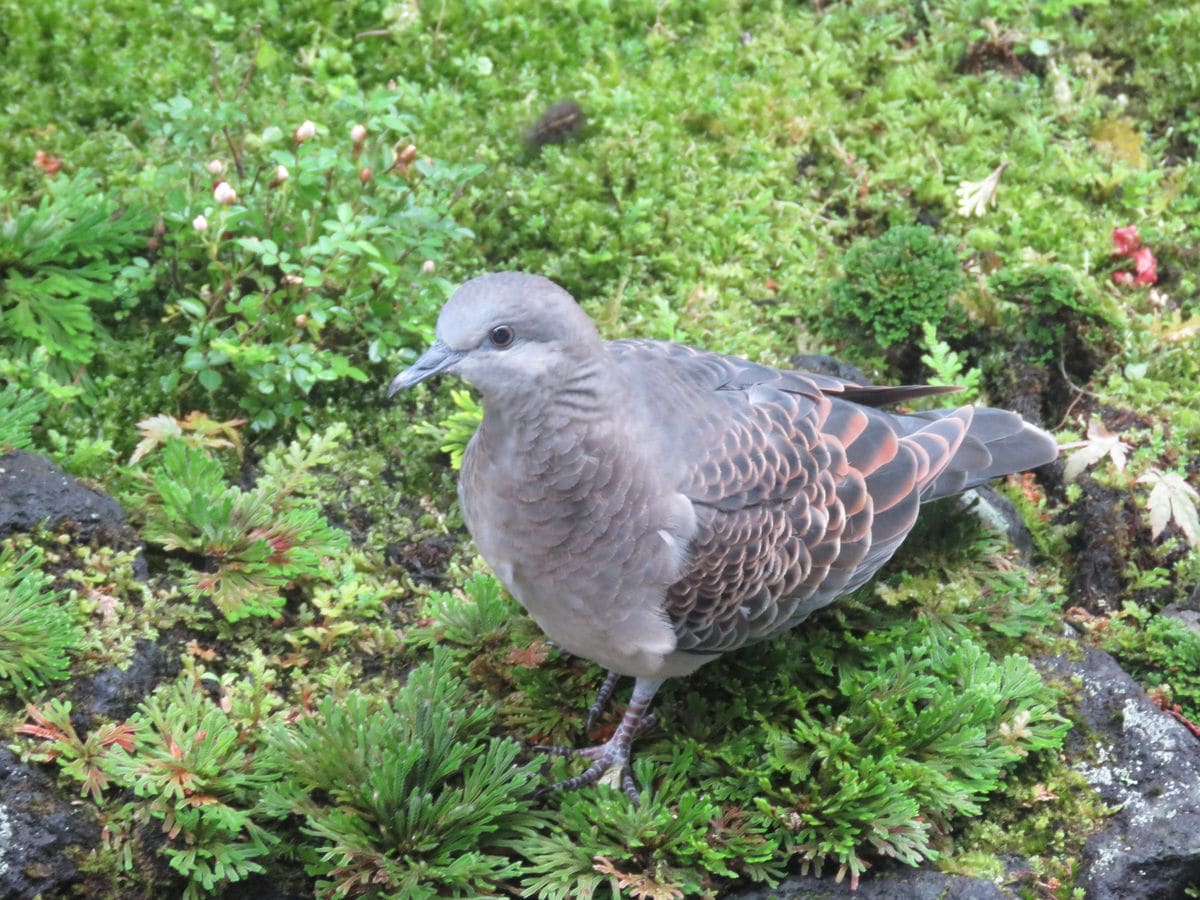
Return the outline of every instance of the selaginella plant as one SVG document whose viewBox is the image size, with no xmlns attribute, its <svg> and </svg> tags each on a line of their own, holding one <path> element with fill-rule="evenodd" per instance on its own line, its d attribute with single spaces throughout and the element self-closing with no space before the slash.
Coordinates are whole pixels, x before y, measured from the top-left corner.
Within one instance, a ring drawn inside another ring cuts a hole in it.
<svg viewBox="0 0 1200 900">
<path fill-rule="evenodd" d="M 273 815 L 298 817 L 303 838 L 299 856 L 325 896 L 341 897 L 364 894 L 383 897 L 491 896 L 502 893 L 504 885 L 523 870 L 513 851 L 531 834 L 539 819 L 531 810 L 531 796 L 537 784 L 534 768 L 516 763 L 521 748 L 513 739 L 491 739 L 492 710 L 468 701 L 466 684 L 453 673 L 450 654 L 436 651 L 431 662 L 417 666 L 390 699 L 357 692 L 321 701 L 316 714 L 291 725 L 277 723 L 268 729 L 266 763 L 275 777 L 264 795 L 264 808 Z"/>
<path fill-rule="evenodd" d="M 347 546 L 347 534 L 329 524 L 315 503 L 304 496 L 313 468 L 327 461 L 346 428 L 336 426 L 270 454 L 263 462 L 261 477 L 250 491 L 227 482 L 221 462 L 204 447 L 173 437 L 167 438 L 145 488 L 146 512 L 145 538 L 170 550 L 182 550 L 204 557 L 211 564 L 203 571 L 192 570 L 184 578 L 184 588 L 195 600 L 207 595 L 226 618 L 233 622 L 246 616 L 276 616 L 285 603 L 281 590 L 299 580 L 318 576 L 325 570 L 328 558 Z"/>
<path fill-rule="evenodd" d="M 43 553 L 33 546 L 20 554 L 10 545 L 0 546 L 0 693 L 13 688 L 22 693 L 30 688 L 66 678 L 69 673 L 69 652 L 81 645 L 83 637 L 67 609 L 64 592 L 53 588 L 50 577 L 38 569 L 43 560 Z"/>
<path fill-rule="evenodd" d="M 1023 656 L 989 654 L 984 644 L 1010 646 L 1044 631 L 1054 616 L 1040 589 L 995 560 L 1003 545 L 991 532 L 981 532 L 967 555 L 978 561 L 938 595 L 939 575 L 899 577 L 879 588 L 881 601 L 848 600 L 802 634 L 789 634 L 709 667 L 668 690 L 663 725 L 642 739 L 641 804 L 634 807 L 610 785 L 557 798 L 554 817 L 521 843 L 523 888 L 533 897 L 564 898 L 609 887 L 615 895 L 682 897 L 710 892 L 725 878 L 775 881 L 792 864 L 833 870 L 855 882 L 875 859 L 891 857 L 913 865 L 936 858 L 962 818 L 979 816 L 988 797 L 1002 790 L 1010 772 L 1028 756 L 1058 749 L 1069 724 L 1055 712 L 1057 697 Z M 578 735 L 587 702 L 562 704 L 562 683 L 578 680 L 578 666 L 568 658 L 523 647 L 531 633 L 491 576 L 475 575 L 460 593 L 433 593 L 425 609 L 430 621 L 409 633 L 418 645 L 432 644 L 494 692 L 504 725 L 530 742 Z M 557 760 L 551 778 L 565 778 L 572 772 Z"/>
<path fill-rule="evenodd" d="M 797 855 L 803 868 L 835 865 L 838 879 L 848 874 L 853 886 L 873 858 L 892 857 L 912 865 L 938 857 L 937 845 L 957 817 L 979 815 L 983 800 L 1002 786 L 1006 772 L 1032 752 L 1058 748 L 1069 724 L 1054 713 L 1055 698 L 1026 659 L 1013 655 L 996 661 L 971 637 L 932 628 L 929 620 L 899 620 L 862 632 L 833 628 L 816 633 L 789 651 L 785 640 L 768 646 L 747 668 L 762 675 L 738 682 L 738 695 L 722 700 L 709 680 L 688 694 L 680 721 L 685 746 L 694 748 L 698 761 L 692 770 L 716 801 L 749 805 L 752 822 Z"/>
<path fill-rule="evenodd" d="M 9 383 L 0 390 L 0 455 L 12 449 L 24 449 L 32 444 L 32 432 L 48 400 L 46 396 L 34 390 L 24 390 L 15 384 Z"/>
<path fill-rule="evenodd" d="M 96 177 L 88 172 L 72 177 L 48 178 L 39 203 L 13 207 L 0 195 L 0 340 L 20 351 L 33 347 L 45 347 L 54 359 L 77 364 L 90 362 L 104 329 L 100 312 L 135 292 L 130 286 L 145 279 L 145 265 L 132 265 L 129 256 L 134 249 L 145 246 L 151 220 L 145 210 L 123 209 L 96 189 Z"/>
<path fill-rule="evenodd" d="M 844 276 L 831 287 L 831 309 L 839 334 L 854 336 L 865 327 L 882 348 L 920 340 L 924 323 L 932 323 L 947 331 L 955 318 L 951 300 L 963 283 L 960 263 L 952 243 L 924 225 L 893 226 L 879 237 L 857 242 L 848 250 L 843 264 Z"/>
<path fill-rule="evenodd" d="M 40 708 L 32 704 L 27 705 L 27 713 L 31 721 L 16 727 L 16 733 L 39 739 L 43 742 L 23 751 L 23 758 L 44 762 L 58 762 L 64 773 L 82 784 L 81 794 L 90 794 L 95 803 L 101 804 L 103 791 L 108 785 L 108 776 L 99 763 L 112 747 L 120 746 L 127 750 L 133 750 L 134 728 L 126 723 L 106 723 L 81 738 L 71 719 L 72 704 L 68 701 L 52 699 Z"/>
<path fill-rule="evenodd" d="M 266 770 L 259 762 L 254 735 L 242 730 L 232 716 L 213 701 L 205 687 L 187 671 L 177 681 L 156 691 L 129 721 L 133 738 L 116 744 L 101 760 L 101 767 L 115 785 L 133 790 L 133 815 L 143 821 L 159 820 L 167 841 L 162 850 L 172 868 L 188 879 L 185 898 L 197 898 L 220 886 L 259 871 L 279 838 L 263 827 L 257 805 L 261 793 L 277 775 Z"/>
</svg>

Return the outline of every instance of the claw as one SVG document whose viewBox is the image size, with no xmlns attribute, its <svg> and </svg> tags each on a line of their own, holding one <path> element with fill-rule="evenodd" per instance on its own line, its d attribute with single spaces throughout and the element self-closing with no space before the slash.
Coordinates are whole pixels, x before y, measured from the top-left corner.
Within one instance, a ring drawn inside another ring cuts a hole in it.
<svg viewBox="0 0 1200 900">
<path fill-rule="evenodd" d="M 583 773 L 553 784 L 538 793 L 573 790 L 598 782 L 607 771 L 614 768 L 620 768 L 622 789 L 635 804 L 639 802 L 637 787 L 632 775 L 630 756 L 632 739 L 654 725 L 658 718 L 647 710 L 661 682 L 638 678 L 635 683 L 634 691 L 622 720 L 609 740 L 598 746 L 576 749 L 553 746 L 540 746 L 535 749 L 557 756 L 577 756 L 592 760 L 592 765 Z M 611 695 L 610 681 L 615 684 L 616 678 L 611 672 L 601 691 L 601 699 L 606 701 L 605 688 Z"/>
<path fill-rule="evenodd" d="M 585 733 L 590 733 L 609 702 L 620 677 L 618 673 L 609 670 L 596 698 L 589 711 L 585 726 Z"/>
</svg>

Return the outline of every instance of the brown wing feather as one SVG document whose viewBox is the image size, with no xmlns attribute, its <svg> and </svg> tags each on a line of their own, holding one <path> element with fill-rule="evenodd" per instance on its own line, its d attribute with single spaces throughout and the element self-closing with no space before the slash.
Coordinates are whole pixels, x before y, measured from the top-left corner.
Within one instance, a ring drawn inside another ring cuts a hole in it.
<svg viewBox="0 0 1200 900">
<path fill-rule="evenodd" d="M 1004 411 L 964 408 L 905 416 L 878 410 L 877 406 L 954 389 L 930 386 L 887 388 L 863 387 L 828 377 L 775 369 L 682 346 L 649 341 L 619 341 L 610 345 L 616 359 L 668 365 L 681 391 L 662 399 L 656 414 L 671 416 L 673 405 L 698 395 L 722 401 L 686 411 L 690 444 L 680 491 L 692 500 L 697 519 L 685 574 L 667 590 L 663 608 L 675 627 L 679 650 L 719 653 L 777 633 L 865 583 L 892 556 L 914 524 L 921 502 L 1054 457 L 1054 441 Z"/>
</svg>

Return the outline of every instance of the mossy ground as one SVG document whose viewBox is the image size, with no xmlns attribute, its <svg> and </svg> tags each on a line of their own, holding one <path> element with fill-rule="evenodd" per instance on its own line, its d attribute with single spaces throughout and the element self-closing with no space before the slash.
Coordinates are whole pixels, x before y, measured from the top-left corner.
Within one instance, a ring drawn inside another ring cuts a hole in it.
<svg viewBox="0 0 1200 900">
<path fill-rule="evenodd" d="M 4 734 L 105 667 L 126 665 L 143 637 L 183 657 L 184 671 L 138 719 L 139 742 L 96 764 L 111 780 L 99 809 L 111 842 L 87 857 L 94 891 L 125 897 L 175 877 L 199 893 L 260 872 L 349 894 L 621 891 L 643 896 L 713 893 L 817 859 L 853 872 L 888 855 L 1003 878 L 1002 857 L 1028 860 L 1027 892 L 1071 897 L 1072 859 L 1104 810 L 1058 759 L 1050 691 L 1032 683 L 995 687 L 1055 644 L 1065 608 L 1084 607 L 1091 633 L 1196 718 L 1195 639 L 1156 615 L 1200 580 L 1186 487 L 1200 479 L 1200 232 L 1200 44 L 1196 4 L 960 2 L 526 4 L 263 2 L 126 5 L 119 20 L 100 4 L 0 2 L 0 173 L 0 388 L 0 442 L 40 450 L 123 501 L 135 542 L 148 533 L 146 581 L 134 577 L 134 555 L 43 534 L 35 542 L 77 628 L 67 681 L 1 685 Z M 462 443 L 447 385 L 386 403 L 382 385 L 424 342 L 449 287 L 481 270 L 541 271 L 570 289 L 610 337 L 660 336 L 779 364 L 798 351 L 834 352 L 881 381 L 976 376 L 984 401 L 1019 409 L 1095 456 L 1077 480 L 1053 471 L 1005 485 L 1036 542 L 1032 568 L 951 505 L 939 505 L 876 585 L 751 657 L 734 657 L 662 692 L 662 726 L 640 742 L 641 812 L 613 792 L 534 799 L 548 764 L 502 739 L 576 741 L 600 673 L 555 651 L 487 578 L 461 528 L 446 445 Z M 911 224 L 929 225 L 956 253 L 963 273 L 936 335 L 959 355 L 880 347 L 833 303 L 849 249 Z M 231 426 L 245 447 L 218 445 L 225 432 L 176 430 L 222 464 L 226 480 L 198 486 L 243 502 L 287 448 L 346 426 L 270 515 L 238 554 L 214 538 L 212 510 L 192 509 L 188 541 L 164 518 L 162 448 L 131 464 L 142 419 L 197 410 Z M 277 616 L 229 620 L 195 587 L 215 571 L 261 577 L 316 534 L 313 516 L 348 532 L 345 545 L 316 559 L 292 555 L 268 587 L 284 601 Z M 389 780 L 357 794 L 331 758 L 302 773 L 287 754 L 361 740 Z M 1133 224 L 1158 263 L 1155 285 L 1117 284 L 1112 229 Z M 536 147 L 523 138 L 547 106 L 575 99 L 587 121 L 564 141 Z M 53 243 L 78 208 L 104 210 L 93 247 Z M 1001 167 L 994 205 L 964 215 L 956 189 Z M 156 780 L 163 766 L 194 748 L 202 789 Z M 978 691 L 944 735 L 929 718 L 967 683 Z M 477 821 L 433 822 L 482 779 Z M 38 280 L 94 264 L 105 282 Z M 934 773 L 931 751 L 987 770 Z M 369 748 L 390 739 L 425 748 L 415 759 Z M 454 707 L 449 721 L 418 721 L 424 700 Z M 216 180 L 237 188 L 233 207 L 213 201 Z M 371 123 L 361 157 L 349 134 L 354 122 Z M 307 119 L 318 134 L 302 146 L 291 135 Z M 427 683 L 430 670 L 452 682 L 441 694 Z M 831 804 L 839 784 L 863 788 Z"/>
</svg>

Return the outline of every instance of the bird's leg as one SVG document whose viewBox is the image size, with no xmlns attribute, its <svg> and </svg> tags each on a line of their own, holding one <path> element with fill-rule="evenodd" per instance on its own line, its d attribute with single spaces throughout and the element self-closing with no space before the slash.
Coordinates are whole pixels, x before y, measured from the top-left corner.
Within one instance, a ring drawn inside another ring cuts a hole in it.
<svg viewBox="0 0 1200 900">
<path fill-rule="evenodd" d="M 567 753 L 593 760 L 592 765 L 583 773 L 549 786 L 548 791 L 567 791 L 596 783 L 610 768 L 619 767 L 621 771 L 621 783 L 624 791 L 634 802 L 638 802 L 637 788 L 632 776 L 630 761 L 630 749 L 633 738 L 647 727 L 654 720 L 648 711 L 654 696 L 661 684 L 661 680 L 637 678 L 630 701 L 620 723 L 609 740 L 599 746 L 570 751 Z"/>
<path fill-rule="evenodd" d="M 609 702 L 620 677 L 618 673 L 609 671 L 589 712 L 585 727 L 585 733 L 590 733 Z"/>
</svg>

